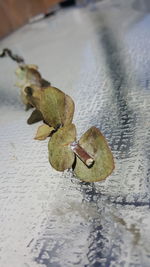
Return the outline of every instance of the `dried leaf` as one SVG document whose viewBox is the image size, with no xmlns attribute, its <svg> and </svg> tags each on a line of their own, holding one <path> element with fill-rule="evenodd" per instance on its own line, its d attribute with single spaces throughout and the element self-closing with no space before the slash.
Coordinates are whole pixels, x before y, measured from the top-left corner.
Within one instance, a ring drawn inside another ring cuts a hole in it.
<svg viewBox="0 0 150 267">
<path fill-rule="evenodd" d="M 54 128 L 47 125 L 48 124 L 44 124 L 40 126 L 39 127 L 37 131 L 36 135 L 34 139 L 39 140 L 45 140 L 52 132 L 53 130 L 54 132 Z"/>
<path fill-rule="evenodd" d="M 74 111 L 74 104 L 73 100 L 69 96 L 65 94 L 60 90 L 54 87 L 46 87 L 42 92 L 41 96 L 40 109 L 43 115 L 44 119 L 47 123 L 55 128 L 57 128 L 59 125 L 64 126 L 69 124 L 72 122 Z"/>
<path fill-rule="evenodd" d="M 38 110 L 40 111 L 40 103 L 42 94 L 42 90 L 38 87 L 35 85 L 30 85 L 32 86 L 28 86 L 24 89 L 27 99 L 28 103 L 29 103 Z"/>
<path fill-rule="evenodd" d="M 64 126 L 69 124 L 72 122 L 74 111 L 74 104 L 73 100 L 69 96 L 65 94 L 60 90 L 56 88 L 51 86 L 41 89 L 36 86 L 37 85 L 32 85 L 30 88 L 29 86 L 25 88 L 25 92 L 27 96 L 27 101 L 32 105 L 36 107 L 36 109 L 40 110 L 43 116 L 45 122 L 50 126 L 54 127 L 55 129 L 59 126 Z"/>
<path fill-rule="evenodd" d="M 58 126 L 63 124 L 64 111 L 65 103 L 65 94 L 60 90 L 54 87 L 48 87 L 43 90 L 42 89 L 40 104 L 40 110 L 43 115 L 44 119 L 47 124 L 53 126 L 51 127 L 57 128 Z"/>
<path fill-rule="evenodd" d="M 27 86 L 32 84 L 36 85 L 40 87 L 45 87 L 50 86 L 50 82 L 46 81 L 48 80 L 43 79 L 39 71 L 38 70 L 38 66 L 30 64 L 31 65 L 21 65 L 18 69 L 17 67 L 16 74 L 18 78 L 19 78 L 20 82 L 17 82 L 17 86 L 23 88 Z"/>
<path fill-rule="evenodd" d="M 21 96 L 20 94 L 21 98 L 21 99 L 23 103 L 26 107 L 26 111 L 27 110 L 33 106 L 28 102 L 27 96 L 24 90 L 25 89 L 21 89 Z"/>
<path fill-rule="evenodd" d="M 28 124 L 32 124 L 40 121 L 43 120 L 43 117 L 40 111 L 36 109 L 35 109 L 31 114 L 27 121 Z"/>
<path fill-rule="evenodd" d="M 76 139 L 76 129 L 74 124 L 70 124 L 59 129 L 58 130 L 57 132 L 53 134 L 49 142 L 48 148 L 49 150 L 49 160 L 52 167 L 59 171 L 63 171 L 71 167 L 73 164 L 75 158 L 75 154 L 73 152 L 70 148 L 70 143 L 74 142 Z"/>
<path fill-rule="evenodd" d="M 29 69 L 31 69 L 38 70 L 38 66 L 34 64 L 27 64 L 29 65 L 24 65 Z"/>
<path fill-rule="evenodd" d="M 41 74 L 38 71 L 38 67 L 35 65 L 22 65 L 16 70 L 16 74 L 19 79 L 20 80 L 16 83 L 16 87 L 17 86 L 21 88 L 21 98 L 23 103 L 28 107 L 29 107 L 29 104 L 26 92 L 25 93 L 25 89 L 27 86 L 32 87 L 30 86 L 35 85 L 39 88 L 46 87 L 50 85 L 50 83 L 42 78 Z"/>
<path fill-rule="evenodd" d="M 50 82 L 42 78 L 41 81 L 41 87 L 44 88 L 50 86 L 52 84 Z"/>
<path fill-rule="evenodd" d="M 33 65 L 21 65 L 18 69 L 17 67 L 16 74 L 20 81 L 18 83 L 17 81 L 17 86 L 23 88 L 28 84 L 30 85 L 31 84 L 37 84 L 35 85 L 40 86 L 41 84 L 41 79 L 42 79 L 41 75 L 38 71 L 37 68 L 38 70 L 37 66 Z"/>
<path fill-rule="evenodd" d="M 112 172 L 114 168 L 114 162 L 112 153 L 108 146 L 108 145 L 105 138 L 101 133 L 96 127 L 91 127 L 88 131 L 83 134 L 79 141 L 80 146 L 84 148 L 94 159 L 95 161 L 93 166 L 89 168 L 78 158 L 76 158 L 76 163 L 74 171 L 77 177 L 83 181 L 88 182 L 94 182 L 103 180 L 112 173 Z"/>
<path fill-rule="evenodd" d="M 63 125 L 67 125 L 71 123 L 73 119 L 74 112 L 75 106 L 73 101 L 71 97 L 67 95 L 65 95 L 65 109 L 63 121 Z"/>
</svg>

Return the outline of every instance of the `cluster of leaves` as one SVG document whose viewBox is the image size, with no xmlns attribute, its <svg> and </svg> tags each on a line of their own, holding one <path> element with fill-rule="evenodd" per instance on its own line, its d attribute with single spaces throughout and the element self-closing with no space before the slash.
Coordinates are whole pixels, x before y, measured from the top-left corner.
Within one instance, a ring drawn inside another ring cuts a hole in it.
<svg viewBox="0 0 150 267">
<path fill-rule="evenodd" d="M 16 71 L 16 74 L 19 79 L 17 86 L 21 88 L 21 98 L 27 109 L 34 108 L 31 115 L 28 120 L 28 125 L 39 121 L 43 121 L 43 123 L 38 129 L 35 138 L 37 140 L 44 140 L 48 137 L 51 137 L 48 144 L 49 158 L 50 165 L 58 171 L 63 171 L 72 168 L 76 176 L 83 181 L 90 182 L 96 182 L 104 179 L 109 175 L 110 175 L 114 168 L 113 156 L 108 146 L 105 138 L 96 127 L 92 127 L 84 133 L 78 142 L 76 139 L 76 126 L 72 123 L 75 106 L 72 98 L 60 90 L 52 86 L 49 82 L 42 78 L 37 66 L 21 64 Z M 86 160 L 89 157 L 88 161 L 93 163 L 89 165 Z"/>
</svg>

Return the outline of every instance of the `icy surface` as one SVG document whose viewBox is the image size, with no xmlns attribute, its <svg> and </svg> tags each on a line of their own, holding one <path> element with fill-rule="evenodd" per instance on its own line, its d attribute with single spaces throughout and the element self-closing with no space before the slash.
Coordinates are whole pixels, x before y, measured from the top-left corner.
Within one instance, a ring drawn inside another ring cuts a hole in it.
<svg viewBox="0 0 150 267">
<path fill-rule="evenodd" d="M 48 162 L 47 145 L 48 140 L 42 142 L 33 140 L 38 125 L 28 126 L 26 122 L 30 112 L 25 112 L 19 98 L 19 92 L 15 86 L 15 77 L 14 72 L 16 65 L 8 59 L 0 59 L 0 162 L 0 267 L 63 267 L 80 266 L 109 267 L 123 266 L 138 267 L 150 267 L 150 15 L 144 1 L 121 1 L 103 1 L 97 4 L 92 4 L 86 8 L 75 8 L 59 12 L 54 16 L 34 24 L 27 25 L 15 33 L 1 41 L 0 48 L 8 47 L 17 53 L 25 57 L 27 63 L 39 65 L 43 76 L 54 85 L 72 96 L 76 104 L 75 121 L 79 137 L 88 128 L 95 125 L 104 133 L 114 154 L 116 168 L 111 176 L 101 183 L 90 184 L 82 183 L 69 172 L 59 173 L 52 169 Z"/>
</svg>

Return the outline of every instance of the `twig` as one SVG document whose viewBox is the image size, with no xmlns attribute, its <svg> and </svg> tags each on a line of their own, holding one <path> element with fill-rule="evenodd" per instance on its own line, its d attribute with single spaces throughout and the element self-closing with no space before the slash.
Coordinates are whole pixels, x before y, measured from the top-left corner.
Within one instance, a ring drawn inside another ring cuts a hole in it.
<svg viewBox="0 0 150 267">
<path fill-rule="evenodd" d="M 94 163 L 94 158 L 89 155 L 79 144 L 80 143 L 74 142 L 70 144 L 70 146 L 73 151 L 82 161 L 87 167 L 91 167 Z"/>
<path fill-rule="evenodd" d="M 7 48 L 4 48 L 2 52 L 0 53 L 0 57 L 4 57 L 9 56 L 10 58 L 18 63 L 22 63 L 25 64 L 25 62 L 23 58 L 17 55 L 13 54 L 11 50 Z"/>
</svg>

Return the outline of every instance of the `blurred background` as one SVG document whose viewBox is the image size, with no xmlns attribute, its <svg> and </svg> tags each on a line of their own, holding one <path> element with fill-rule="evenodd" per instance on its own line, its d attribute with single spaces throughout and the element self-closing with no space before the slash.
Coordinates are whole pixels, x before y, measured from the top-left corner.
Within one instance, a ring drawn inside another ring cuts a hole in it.
<svg viewBox="0 0 150 267">
<path fill-rule="evenodd" d="M 64 7 L 73 5 L 77 4 L 77 1 L 73 0 L 65 0 L 67 1 L 59 0 L 1 0 L 0 3 L 0 36 L 1 38 L 15 30 L 26 23 L 32 18 L 40 14 L 44 16 L 47 16 L 51 14 L 55 11 L 59 9 L 60 7 Z M 79 0 L 78 3 L 83 4 L 84 1 L 87 1 L 85 0 Z M 36 19 L 40 18 L 40 16 L 39 15 Z"/>
<path fill-rule="evenodd" d="M 51 0 L 1 0 L 0 3 L 0 39 L 13 31 L 17 29 L 21 26 L 30 21 L 31 23 L 33 16 L 35 20 L 36 20 L 53 14 L 61 8 L 72 6 L 74 5 L 82 7 L 88 5 L 86 4 L 93 3 L 102 1 L 106 1 L 104 0 Z M 148 11 L 150 8 L 150 1 L 148 0 L 136 0 L 126 1 L 120 0 L 120 4 L 121 2 L 125 5 L 130 2 L 132 4 L 133 2 L 134 7 L 141 10 L 142 11 Z M 114 2 L 115 4 L 116 0 L 112 0 L 112 4 Z"/>
</svg>

